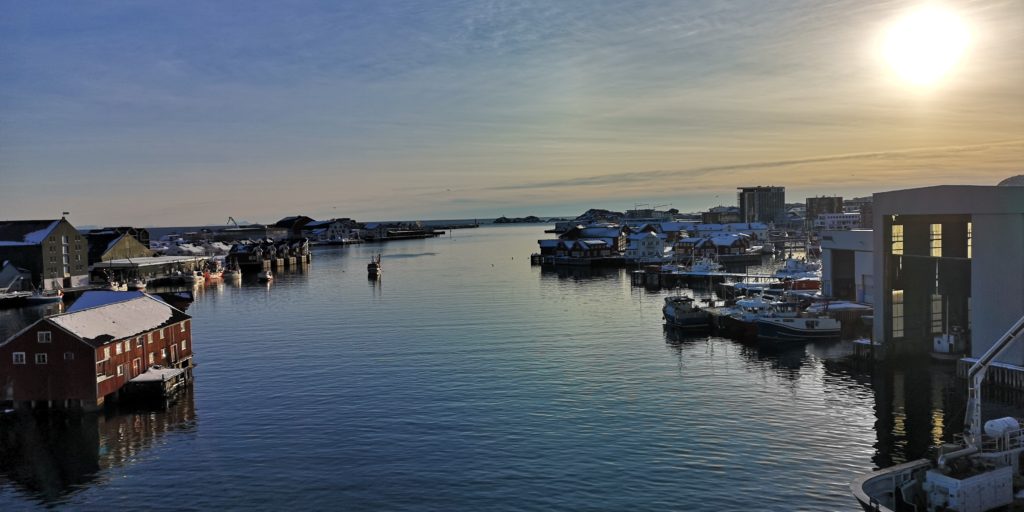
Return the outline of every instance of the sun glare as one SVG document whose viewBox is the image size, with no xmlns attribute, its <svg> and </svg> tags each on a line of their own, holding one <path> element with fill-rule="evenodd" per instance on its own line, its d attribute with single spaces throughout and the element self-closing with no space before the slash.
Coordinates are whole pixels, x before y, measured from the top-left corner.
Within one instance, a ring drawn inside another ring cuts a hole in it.
<svg viewBox="0 0 1024 512">
<path fill-rule="evenodd" d="M 920 86 L 931 86 L 949 73 L 966 51 L 969 41 L 969 33 L 965 22 L 954 12 L 936 7 L 923 7 L 910 13 L 895 22 L 886 35 L 883 50 L 885 59 L 901 78 L 913 84 Z"/>
</svg>

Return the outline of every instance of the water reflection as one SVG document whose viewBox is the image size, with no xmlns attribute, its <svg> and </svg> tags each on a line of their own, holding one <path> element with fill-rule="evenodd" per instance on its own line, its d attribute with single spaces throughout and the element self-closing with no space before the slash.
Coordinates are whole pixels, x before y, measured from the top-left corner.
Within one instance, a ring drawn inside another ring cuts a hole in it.
<svg viewBox="0 0 1024 512">
<path fill-rule="evenodd" d="M 130 464 L 162 438 L 176 432 L 194 432 L 197 426 L 192 388 L 184 389 L 174 402 L 162 404 L 157 408 L 139 409 L 115 408 L 95 414 L 55 414 L 36 416 L 28 413 L 5 419 L 0 429 L 0 473 L 13 483 L 16 489 L 30 499 L 49 505 L 60 504 L 76 492 L 96 481 L 105 470 Z"/>
<path fill-rule="evenodd" d="M 569 279 L 578 281 L 585 280 L 618 279 L 623 269 L 603 267 L 552 266 L 546 265 L 541 267 L 541 273 L 542 279 L 556 277 L 559 279 Z"/>
</svg>

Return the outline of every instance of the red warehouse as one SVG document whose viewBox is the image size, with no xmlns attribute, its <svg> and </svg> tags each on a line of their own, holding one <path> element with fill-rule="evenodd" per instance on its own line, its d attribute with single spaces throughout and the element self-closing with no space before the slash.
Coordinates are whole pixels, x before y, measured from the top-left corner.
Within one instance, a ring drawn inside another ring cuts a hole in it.
<svg viewBox="0 0 1024 512">
<path fill-rule="evenodd" d="M 64 407 L 94 409 L 120 391 L 131 381 L 152 382 L 154 378 L 186 381 L 191 379 L 192 347 L 190 316 L 155 297 L 139 292 L 90 291 L 82 295 L 65 313 L 41 319 L 0 344 L 0 400 L 11 402 L 17 407 Z"/>
</svg>

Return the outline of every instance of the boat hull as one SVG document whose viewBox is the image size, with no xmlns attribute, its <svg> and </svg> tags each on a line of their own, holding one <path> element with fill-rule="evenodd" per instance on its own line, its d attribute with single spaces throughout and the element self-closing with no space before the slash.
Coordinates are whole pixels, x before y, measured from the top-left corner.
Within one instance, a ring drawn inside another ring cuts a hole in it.
<svg viewBox="0 0 1024 512">
<path fill-rule="evenodd" d="M 815 325 L 805 319 L 797 319 L 770 318 L 766 319 L 757 319 L 756 326 L 758 339 L 776 342 L 800 342 L 838 339 L 840 335 L 840 329 L 834 320 L 826 319 L 814 319 L 818 322 L 826 322 L 827 326 Z"/>
</svg>

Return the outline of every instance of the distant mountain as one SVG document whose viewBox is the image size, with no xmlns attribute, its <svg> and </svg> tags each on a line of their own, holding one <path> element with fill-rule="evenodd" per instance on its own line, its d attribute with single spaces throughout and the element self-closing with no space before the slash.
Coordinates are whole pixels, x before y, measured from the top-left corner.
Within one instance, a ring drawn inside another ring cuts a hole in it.
<svg viewBox="0 0 1024 512">
<path fill-rule="evenodd" d="M 540 223 L 545 221 L 535 216 L 533 216 L 510 218 L 503 216 L 498 218 L 493 221 L 494 224 L 502 224 L 525 223 Z"/>
</svg>

